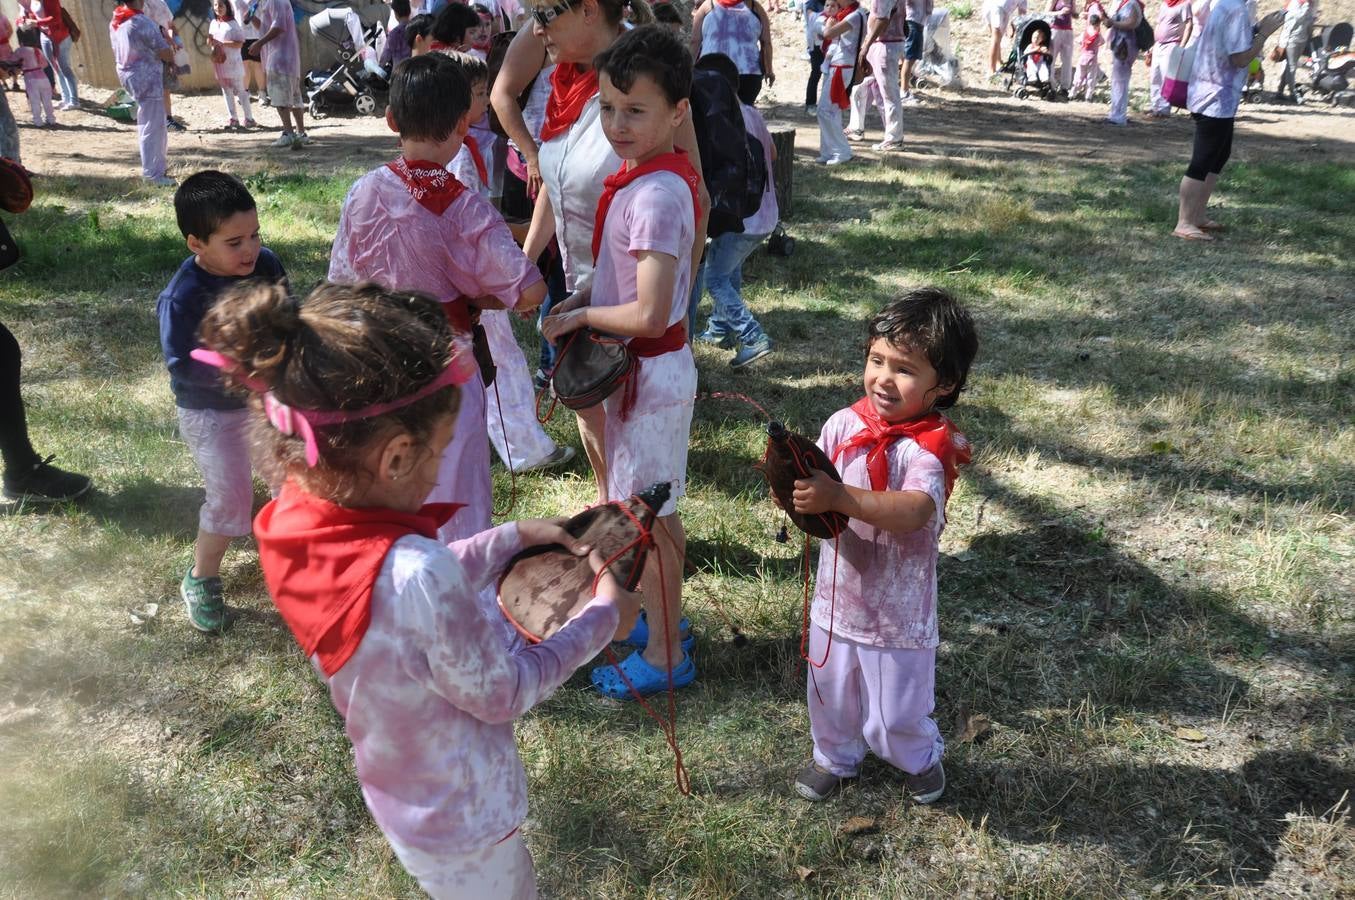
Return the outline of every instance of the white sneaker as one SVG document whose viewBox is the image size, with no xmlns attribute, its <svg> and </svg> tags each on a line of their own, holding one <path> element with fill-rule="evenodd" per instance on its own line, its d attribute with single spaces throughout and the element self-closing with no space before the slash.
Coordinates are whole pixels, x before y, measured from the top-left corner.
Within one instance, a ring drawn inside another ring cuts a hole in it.
<svg viewBox="0 0 1355 900">
<path fill-rule="evenodd" d="M 902 150 L 904 146 L 902 141 L 884 140 L 871 146 L 874 151 L 889 151 Z"/>
<path fill-rule="evenodd" d="M 294 141 L 294 146 L 310 146 L 313 142 L 308 133 L 302 132 L 297 135 Z"/>
<path fill-rule="evenodd" d="M 847 157 L 834 157 L 826 160 L 826 165 L 831 166 L 835 166 L 844 164 L 850 162 L 854 157 L 849 156 Z"/>
<path fill-rule="evenodd" d="M 865 140 L 864 130 L 855 130 L 849 129 L 844 132 L 849 141 L 861 142 Z"/>
<path fill-rule="evenodd" d="M 913 106 L 918 105 L 921 103 L 920 99 L 910 92 L 903 95 L 900 101 L 901 105 Z"/>
<path fill-rule="evenodd" d="M 289 148 L 293 145 L 295 138 L 292 132 L 285 130 L 277 139 L 271 143 L 271 147 L 282 148 Z"/>
<path fill-rule="evenodd" d="M 156 177 L 144 177 L 143 180 L 150 184 L 155 186 L 166 187 L 178 185 L 175 179 L 163 175 Z"/>
</svg>

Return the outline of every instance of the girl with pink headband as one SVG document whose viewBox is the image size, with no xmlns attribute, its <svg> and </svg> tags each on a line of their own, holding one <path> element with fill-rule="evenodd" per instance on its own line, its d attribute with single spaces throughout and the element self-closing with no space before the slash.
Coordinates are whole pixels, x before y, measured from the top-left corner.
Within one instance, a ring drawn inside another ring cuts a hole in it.
<svg viewBox="0 0 1355 900">
<path fill-rule="evenodd" d="M 467 338 L 453 331 L 438 301 L 424 294 L 389 292 L 375 285 L 322 285 L 303 301 L 292 300 L 280 286 L 245 285 L 212 307 L 202 324 L 198 360 L 221 368 L 229 381 L 249 391 L 261 450 L 286 483 L 254 520 L 261 566 L 271 597 L 298 643 L 327 685 L 354 748 L 356 769 L 368 809 L 406 868 L 432 897 L 534 897 L 533 865 L 519 828 L 526 817 L 526 776 L 516 750 L 512 723 L 635 623 L 639 598 L 620 589 L 595 552 L 589 558 L 599 575 L 596 598 L 556 634 L 537 645 L 525 646 L 494 605 L 479 597 L 513 556 L 528 546 L 559 543 L 577 554 L 587 554 L 555 520 L 514 521 L 447 545 L 437 539 L 438 530 L 457 510 L 456 504 L 424 504 L 455 426 L 461 388 L 476 372 Z"/>
</svg>

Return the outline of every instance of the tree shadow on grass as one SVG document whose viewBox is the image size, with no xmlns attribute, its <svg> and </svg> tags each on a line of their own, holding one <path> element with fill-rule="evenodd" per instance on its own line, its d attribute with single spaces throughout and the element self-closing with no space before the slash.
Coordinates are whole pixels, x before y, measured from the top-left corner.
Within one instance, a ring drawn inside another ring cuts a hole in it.
<svg viewBox="0 0 1355 900">
<path fill-rule="evenodd" d="M 1321 815 L 1336 805 L 1355 783 L 1355 771 L 1308 751 L 1280 750 L 1255 753 L 1236 771 L 1179 764 L 1121 765 L 1094 763 L 1085 768 L 969 758 L 962 766 L 952 765 L 952 793 L 941 803 L 972 823 L 1024 844 L 1103 844 L 1142 875 L 1167 887 L 1199 884 L 1257 886 L 1265 882 L 1275 867 L 1277 848 L 1292 814 Z"/>
</svg>

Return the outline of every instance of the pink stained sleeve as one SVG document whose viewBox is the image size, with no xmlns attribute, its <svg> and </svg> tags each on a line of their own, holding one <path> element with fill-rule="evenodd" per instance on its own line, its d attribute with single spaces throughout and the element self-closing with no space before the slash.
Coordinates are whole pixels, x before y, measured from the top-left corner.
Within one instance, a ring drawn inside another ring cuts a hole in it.
<svg viewBox="0 0 1355 900">
<path fill-rule="evenodd" d="M 939 458 L 915 444 L 910 444 L 908 450 L 900 456 L 904 469 L 899 491 L 918 491 L 926 494 L 932 498 L 935 509 L 932 519 L 940 526 L 944 525 L 946 497 L 944 470 Z"/>
<path fill-rule="evenodd" d="M 627 249 L 632 255 L 645 250 L 659 252 L 678 258 L 682 257 L 684 235 L 690 233 L 676 224 L 684 221 L 693 222 L 694 218 L 689 192 L 685 202 L 674 191 L 666 178 L 661 184 L 658 179 L 651 178 L 643 180 L 627 207 L 627 213 L 630 239 Z M 685 192 L 689 190 L 684 184 L 680 189 Z"/>
<path fill-rule="evenodd" d="M 509 522 L 447 545 L 460 561 L 470 585 L 477 591 L 482 589 L 498 576 L 512 557 L 523 549 L 516 522 Z"/>
<path fill-rule="evenodd" d="M 544 280 L 539 269 L 525 256 L 502 217 L 483 197 L 467 191 L 458 202 L 466 202 L 465 213 L 458 221 L 468 223 L 457 246 L 448 248 L 458 271 L 454 279 L 466 297 L 495 297 L 511 309 L 516 307 L 525 291 Z"/>
<path fill-rule="evenodd" d="M 332 248 L 327 280 L 337 283 L 351 284 L 359 280 L 352 266 L 349 248 L 348 208 L 352 200 L 355 185 L 345 199 Z"/>
<path fill-rule="evenodd" d="M 448 579 L 436 569 L 427 569 L 408 580 L 399 601 L 417 626 L 406 631 L 418 645 L 400 661 L 406 672 L 452 704 L 483 722 L 494 724 L 512 721 L 545 699 L 579 667 L 607 646 L 619 623 L 619 614 L 611 599 L 598 597 L 547 641 L 513 650 L 504 646 L 501 628 L 488 620 L 477 604 L 476 595 L 463 578 Z"/>
</svg>

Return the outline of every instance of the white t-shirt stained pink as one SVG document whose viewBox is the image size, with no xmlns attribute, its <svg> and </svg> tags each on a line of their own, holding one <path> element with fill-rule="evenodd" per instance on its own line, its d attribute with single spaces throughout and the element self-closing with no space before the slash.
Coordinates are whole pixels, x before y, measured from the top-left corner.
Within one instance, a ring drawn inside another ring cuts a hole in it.
<svg viewBox="0 0 1355 900">
<path fill-rule="evenodd" d="M 637 252 L 656 251 L 676 257 L 676 283 L 668 322 L 669 326 L 684 320 L 690 291 L 692 246 L 695 236 L 695 221 L 691 192 L 686 182 L 674 172 L 660 171 L 643 176 L 617 192 L 609 209 L 593 276 L 590 304 L 594 306 L 615 306 L 635 301 L 637 297 Z"/>
<path fill-rule="evenodd" d="M 853 518 L 836 541 L 820 541 L 815 591 L 811 608 L 812 622 L 835 635 L 869 646 L 914 649 L 934 648 L 939 644 L 936 570 L 945 506 L 945 478 L 941 460 L 907 437 L 896 440 L 888 449 L 888 491 L 921 491 L 931 496 L 937 510 L 923 527 L 906 535 L 890 534 Z M 831 458 L 837 448 L 863 428 L 860 418 L 849 408 L 838 411 L 824 425 L 817 445 Z M 865 449 L 847 450 L 835 463 L 845 485 L 870 490 Z"/>
</svg>

